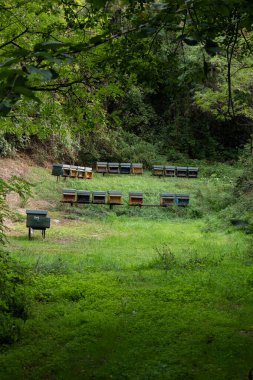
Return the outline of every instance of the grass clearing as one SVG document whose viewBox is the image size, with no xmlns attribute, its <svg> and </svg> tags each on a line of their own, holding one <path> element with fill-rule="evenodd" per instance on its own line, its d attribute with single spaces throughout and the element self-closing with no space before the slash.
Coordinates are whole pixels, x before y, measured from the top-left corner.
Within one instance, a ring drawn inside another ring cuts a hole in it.
<svg viewBox="0 0 253 380">
<path fill-rule="evenodd" d="M 204 220 L 193 215 L 193 211 L 199 208 L 197 195 L 206 191 L 207 181 L 205 177 L 196 180 L 180 179 L 161 179 L 149 176 L 96 176 L 90 181 L 67 180 L 64 187 L 94 190 L 103 190 L 142 191 L 150 197 L 163 191 L 192 193 L 189 209 L 141 209 L 124 206 L 111 210 L 106 206 L 81 206 L 74 208 L 64 206 L 59 203 L 63 181 L 59 183 L 44 170 L 35 168 L 29 175 L 34 184 L 35 200 L 42 198 L 57 204 L 49 213 L 53 220 L 52 227 L 47 233 L 46 239 L 42 240 L 37 230 L 33 241 L 28 241 L 25 223 L 17 220 L 9 237 L 9 249 L 12 255 L 26 267 L 31 275 L 31 283 L 26 290 L 32 301 L 29 319 L 23 324 L 21 339 L 11 346 L 3 347 L 0 354 L 0 380 L 25 379 L 102 379 L 162 379 L 170 380 L 197 379 L 237 380 L 249 378 L 253 364 L 252 279 L 253 269 L 252 238 L 234 229 L 218 228 L 212 229 Z M 201 211 L 209 209 L 209 200 L 204 197 Z M 215 188 L 217 177 L 209 179 L 208 186 Z M 228 187 L 231 180 L 222 178 L 221 187 Z M 216 194 L 221 199 L 225 194 Z"/>
</svg>

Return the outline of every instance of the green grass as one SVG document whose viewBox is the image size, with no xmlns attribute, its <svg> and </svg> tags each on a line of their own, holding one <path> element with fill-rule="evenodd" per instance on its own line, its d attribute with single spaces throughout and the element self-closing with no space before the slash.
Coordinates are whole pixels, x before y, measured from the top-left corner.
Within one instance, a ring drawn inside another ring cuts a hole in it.
<svg viewBox="0 0 253 380">
<path fill-rule="evenodd" d="M 35 168 L 29 175 L 34 184 L 35 199 L 40 198 L 56 203 L 49 213 L 52 218 L 52 225 L 44 241 L 37 230 L 32 241 L 28 241 L 24 222 L 16 222 L 10 237 L 9 249 L 14 257 L 26 267 L 31 277 L 31 283 L 27 287 L 27 294 L 32 300 L 29 318 L 23 325 L 20 340 L 10 346 L 3 347 L 0 353 L 0 379 L 51 379 L 129 379 L 134 380 L 159 379 L 164 380 L 203 379 L 232 380 L 248 379 L 253 363 L 253 295 L 253 262 L 252 239 L 238 230 L 208 226 L 205 221 L 193 215 L 192 209 L 199 209 L 204 215 L 207 210 L 215 222 L 215 206 L 204 195 L 213 193 L 206 188 L 228 189 L 233 178 L 203 177 L 196 180 L 154 178 L 146 174 L 140 177 L 124 176 L 96 176 L 90 181 L 67 180 L 59 183 L 44 170 Z M 111 210 L 106 206 L 81 206 L 73 208 L 58 204 L 62 187 L 96 190 L 119 189 L 126 194 L 130 191 L 142 191 L 150 197 L 163 191 L 176 192 L 189 192 L 192 196 L 190 208 L 184 210 L 155 208 L 149 209 L 129 209 L 127 205 Z M 195 198 L 200 192 L 203 196 L 203 205 Z M 227 193 L 223 190 L 217 196 L 221 201 Z M 231 168 L 223 167 L 231 174 Z"/>
</svg>

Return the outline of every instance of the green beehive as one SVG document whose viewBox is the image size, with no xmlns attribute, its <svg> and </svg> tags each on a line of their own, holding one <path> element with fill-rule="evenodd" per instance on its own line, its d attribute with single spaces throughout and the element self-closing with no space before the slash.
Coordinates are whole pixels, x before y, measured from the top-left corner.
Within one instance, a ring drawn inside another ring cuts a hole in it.
<svg viewBox="0 0 253 380">
<path fill-rule="evenodd" d="M 43 238 L 45 238 L 45 230 L 50 227 L 50 219 L 47 215 L 48 210 L 26 210 L 27 217 L 26 224 L 27 228 L 28 226 L 28 233 L 29 239 L 31 239 L 33 232 L 33 230 L 41 230 Z"/>
<path fill-rule="evenodd" d="M 43 229 L 50 228 L 50 218 L 48 217 L 47 216 L 48 211 L 46 210 L 26 210 L 27 217 L 26 224 L 26 225 L 29 229 L 29 227 L 33 229 Z"/>
<path fill-rule="evenodd" d="M 52 167 L 52 175 L 57 176 L 61 176 L 63 173 L 63 165 L 61 164 L 53 164 Z"/>
</svg>

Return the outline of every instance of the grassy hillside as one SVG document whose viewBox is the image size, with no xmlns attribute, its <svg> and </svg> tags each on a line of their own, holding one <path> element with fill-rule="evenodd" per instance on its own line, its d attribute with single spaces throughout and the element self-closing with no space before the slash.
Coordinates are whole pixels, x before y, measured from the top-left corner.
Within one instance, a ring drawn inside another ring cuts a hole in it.
<svg viewBox="0 0 253 380">
<path fill-rule="evenodd" d="M 155 379 L 177 380 L 190 379 L 201 379 L 236 380 L 250 378 L 253 360 L 252 293 L 252 275 L 253 269 L 252 238 L 241 231 L 217 221 L 216 212 L 232 202 L 231 187 L 239 170 L 223 165 L 212 167 L 203 166 L 199 179 L 159 178 L 153 177 L 147 172 L 142 176 L 95 175 L 91 181 L 69 180 L 57 182 L 47 169 L 33 167 L 27 173 L 27 177 L 34 185 L 34 198 L 21 206 L 37 208 L 42 200 L 48 207 L 53 223 L 44 241 L 37 230 L 32 241 L 28 241 L 24 217 L 13 223 L 9 235 L 9 251 L 29 272 L 31 282 L 27 286 L 27 296 L 31 301 L 29 317 L 21 328 L 21 338 L 13 345 L 3 347 L 0 353 L 0 378 L 4 380 L 21 379 L 134 379 L 138 380 Z M 189 193 L 191 197 L 189 208 L 130 208 L 126 204 L 109 209 L 108 205 L 70 207 L 60 203 L 62 187 L 93 190 L 122 190 L 126 202 L 129 191 L 144 191 L 146 203 L 159 203 L 159 192 Z"/>
</svg>

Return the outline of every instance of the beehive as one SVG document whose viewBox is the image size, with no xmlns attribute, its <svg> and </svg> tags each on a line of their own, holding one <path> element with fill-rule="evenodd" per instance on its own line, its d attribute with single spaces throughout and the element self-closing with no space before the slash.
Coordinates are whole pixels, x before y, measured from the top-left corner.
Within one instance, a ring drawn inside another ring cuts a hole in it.
<svg viewBox="0 0 253 380">
<path fill-rule="evenodd" d="M 31 239 L 33 232 L 33 230 L 41 230 L 43 238 L 45 238 L 45 232 L 47 228 L 50 228 L 50 219 L 47 215 L 48 210 L 26 210 L 27 217 L 26 224 L 27 228 L 28 226 L 28 235 L 29 239 Z"/>
<path fill-rule="evenodd" d="M 108 171 L 108 167 L 107 162 L 97 162 L 96 165 L 96 172 L 99 173 L 107 173 Z"/>
<path fill-rule="evenodd" d="M 90 191 L 84 190 L 77 190 L 76 195 L 77 193 L 77 203 L 89 204 L 90 202 Z"/>
<path fill-rule="evenodd" d="M 137 205 L 141 206 L 143 203 L 143 193 L 139 192 L 130 192 L 129 195 L 129 205 Z"/>
<path fill-rule="evenodd" d="M 70 165 L 68 165 L 64 164 L 63 167 L 62 172 L 63 170 L 63 177 L 69 177 L 70 175 Z"/>
<path fill-rule="evenodd" d="M 81 179 L 85 178 L 85 168 L 83 167 L 78 167 L 77 170 L 77 177 Z"/>
<path fill-rule="evenodd" d="M 189 201 L 190 197 L 189 194 L 176 194 L 175 197 L 176 202 L 177 206 L 185 207 L 189 205 Z"/>
<path fill-rule="evenodd" d="M 43 229 L 50 228 L 50 218 L 47 217 L 48 210 L 26 210 L 27 218 L 26 223 L 26 225 L 29 229 L 29 227 L 33 229 Z"/>
<path fill-rule="evenodd" d="M 130 174 L 131 170 L 131 163 L 120 163 L 120 173 L 123 174 Z"/>
<path fill-rule="evenodd" d="M 175 194 L 169 193 L 163 193 L 161 194 L 160 195 L 160 205 L 165 207 L 167 206 L 171 206 L 175 204 Z"/>
<path fill-rule="evenodd" d="M 92 179 L 93 177 L 93 175 L 92 168 L 86 167 L 85 170 L 85 179 Z"/>
<path fill-rule="evenodd" d="M 196 167 L 188 167 L 187 169 L 188 173 L 188 177 L 191 178 L 197 178 L 198 174 L 198 168 Z"/>
<path fill-rule="evenodd" d="M 70 177 L 74 178 L 77 177 L 78 169 L 77 171 L 77 166 L 70 166 Z"/>
<path fill-rule="evenodd" d="M 164 174 L 164 166 L 160 165 L 153 165 L 152 168 L 152 175 L 155 176 L 163 176 Z"/>
<path fill-rule="evenodd" d="M 132 175 L 133 174 L 143 174 L 143 164 L 141 163 L 132 163 L 131 168 Z"/>
<path fill-rule="evenodd" d="M 119 205 L 122 204 L 122 192 L 118 191 L 108 191 L 108 204 L 115 204 Z"/>
<path fill-rule="evenodd" d="M 164 175 L 169 177 L 173 177 L 175 176 L 176 168 L 175 166 L 165 166 L 164 169 Z"/>
<path fill-rule="evenodd" d="M 63 165 L 61 164 L 53 164 L 52 167 L 52 175 L 57 176 L 61 176 L 63 173 Z"/>
<path fill-rule="evenodd" d="M 114 174 L 118 174 L 119 172 L 119 163 L 117 163 L 109 162 L 108 165 L 108 172 Z"/>
<path fill-rule="evenodd" d="M 92 203 L 97 204 L 105 204 L 106 202 L 106 192 L 104 191 L 93 191 L 92 194 Z"/>
<path fill-rule="evenodd" d="M 187 167 L 176 167 L 176 173 L 177 177 L 187 177 L 187 173 L 188 173 Z"/>
<path fill-rule="evenodd" d="M 69 203 L 75 202 L 76 198 L 76 190 L 74 189 L 63 189 L 62 194 L 62 202 L 71 202 Z"/>
</svg>

